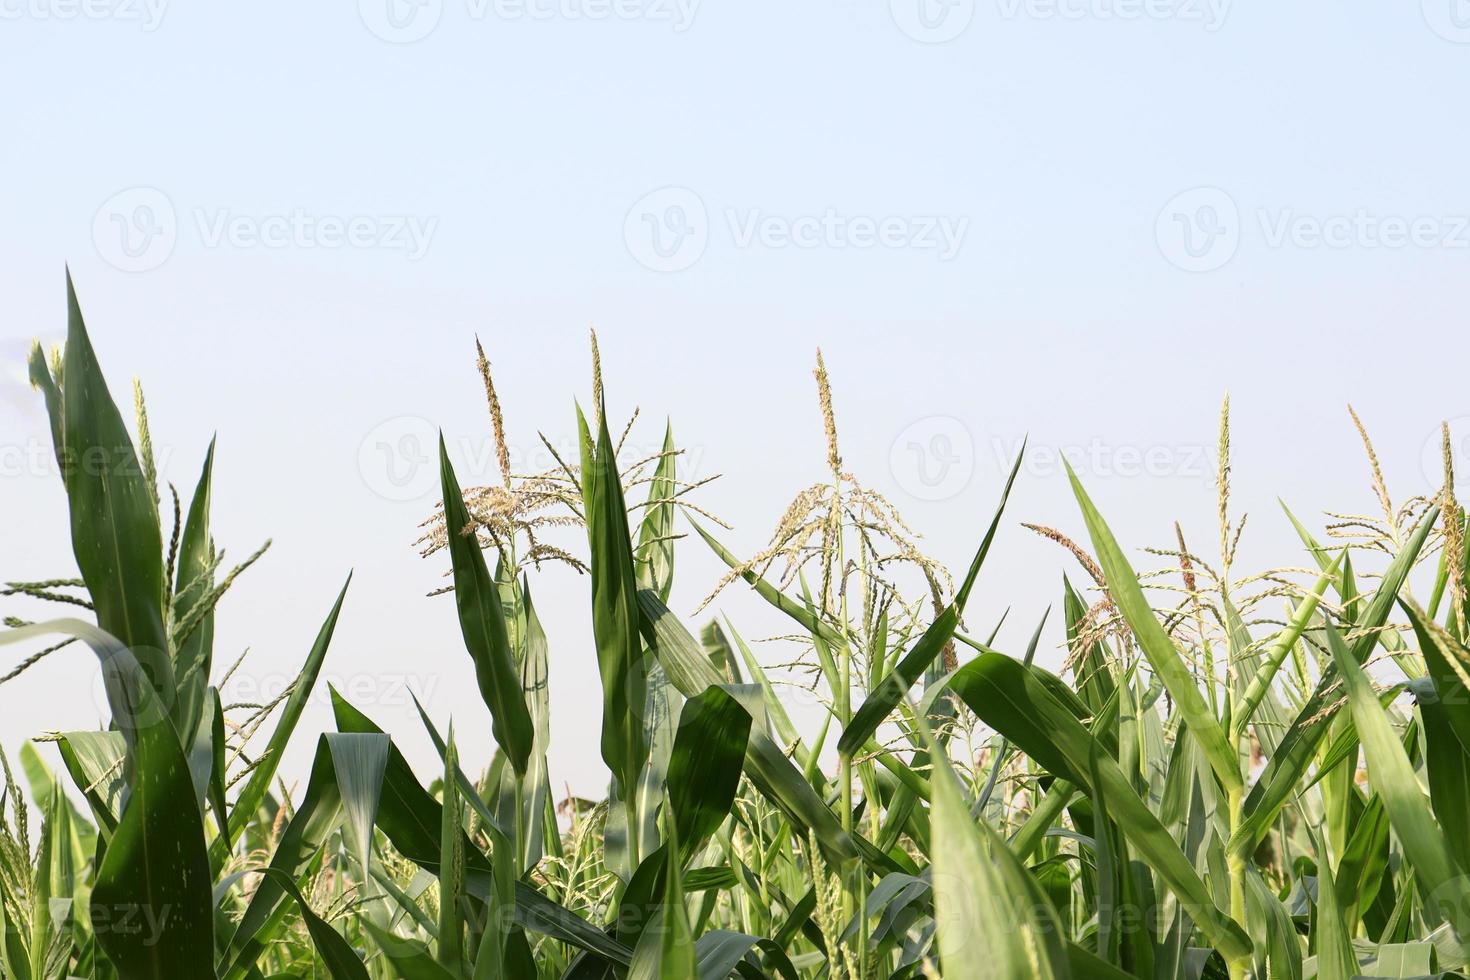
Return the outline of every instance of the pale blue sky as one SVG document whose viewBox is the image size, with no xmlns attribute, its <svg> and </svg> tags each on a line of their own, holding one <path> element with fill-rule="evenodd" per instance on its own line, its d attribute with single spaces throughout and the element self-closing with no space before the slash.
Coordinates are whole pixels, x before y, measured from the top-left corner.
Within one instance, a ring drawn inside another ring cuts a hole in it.
<svg viewBox="0 0 1470 980">
<path fill-rule="evenodd" d="M 289 676 L 348 567 L 358 571 L 326 673 L 336 678 L 388 678 L 366 705 L 422 764 L 430 750 L 408 703 L 387 689 L 411 676 L 441 719 L 453 713 L 469 759 L 488 758 L 488 726 L 448 601 L 423 599 L 440 570 L 415 558 L 415 524 L 432 506 L 432 483 L 386 484 L 376 448 L 444 426 L 466 468 L 488 430 L 471 354 L 477 331 L 492 357 L 516 447 L 534 452 L 537 428 L 565 444 L 587 382 L 586 328 L 599 328 L 615 415 L 642 406 L 646 444 L 670 415 L 696 475 L 728 474 L 698 498 L 737 526 L 726 538 L 744 554 L 757 549 L 794 491 L 822 477 L 822 439 L 809 370 L 818 343 L 829 359 L 847 465 L 895 500 L 940 559 L 962 564 L 991 513 L 1005 457 L 1028 431 L 1037 450 L 976 597 L 975 628 L 1014 606 L 1007 646 L 1015 649 L 1057 593 L 1063 555 L 1015 526 L 1028 519 L 1081 531 L 1051 450 L 1066 446 L 1126 545 L 1165 544 L 1176 516 L 1201 544 L 1212 539 L 1211 449 L 1219 400 L 1228 388 L 1235 408 L 1236 502 L 1252 514 L 1243 563 L 1298 561 L 1276 494 L 1305 514 L 1373 506 L 1345 403 L 1352 401 L 1374 432 L 1397 497 L 1431 489 L 1422 458 L 1439 420 L 1470 415 L 1460 378 L 1470 237 L 1462 99 L 1470 78 L 1470 23 L 1452 5 L 1043 0 L 864 3 L 441 0 L 314 4 L 0 0 L 0 185 L 2 577 L 72 574 L 61 488 L 39 452 L 45 423 L 18 367 L 30 337 L 59 338 L 64 328 L 62 264 L 71 263 L 100 356 L 121 399 L 132 375 L 145 379 L 167 476 L 191 485 L 210 434 L 218 429 L 217 536 L 239 558 L 269 535 L 276 546 L 224 604 L 219 659 L 250 645 L 258 676 Z M 554 777 L 589 795 L 602 791 L 585 581 L 557 570 L 536 585 L 553 644 Z M 81 654 L 47 663 L 0 693 L 0 741 L 97 723 Z M 717 574 L 697 542 L 683 542 L 676 608 L 687 615 Z M 734 593 L 721 606 L 756 637 L 781 625 Z"/>
</svg>

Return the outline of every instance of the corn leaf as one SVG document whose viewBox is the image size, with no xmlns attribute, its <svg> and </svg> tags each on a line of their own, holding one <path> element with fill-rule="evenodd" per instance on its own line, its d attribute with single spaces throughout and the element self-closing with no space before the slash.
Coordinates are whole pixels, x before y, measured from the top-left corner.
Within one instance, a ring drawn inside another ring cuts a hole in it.
<svg viewBox="0 0 1470 980">
<path fill-rule="evenodd" d="M 526 775 L 534 742 L 534 728 L 524 698 L 520 676 L 510 642 L 500 595 L 479 544 L 441 433 L 439 447 L 443 502 L 447 533 L 447 545 L 453 566 L 454 594 L 463 639 L 474 665 L 481 697 L 491 714 L 493 735 L 518 776 Z"/>
</svg>

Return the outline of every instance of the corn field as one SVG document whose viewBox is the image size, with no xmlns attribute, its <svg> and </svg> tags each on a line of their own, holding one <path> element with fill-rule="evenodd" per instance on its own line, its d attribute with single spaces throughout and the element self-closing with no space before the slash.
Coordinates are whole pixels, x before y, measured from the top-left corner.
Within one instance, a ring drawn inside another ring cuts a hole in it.
<svg viewBox="0 0 1470 980">
<path fill-rule="evenodd" d="M 193 489 L 160 488 L 142 387 L 125 418 L 95 356 L 70 280 L 65 348 L 31 351 L 28 376 L 46 408 L 68 505 L 77 576 L 4 584 L 5 601 L 55 604 L 54 619 L 6 618 L 0 644 L 0 700 L 26 697 L 26 669 L 46 657 L 95 658 L 111 717 L 100 730 L 39 733 L 0 756 L 0 976 L 12 980 L 261 980 L 285 976 L 373 980 L 840 978 L 1319 978 L 1448 976 L 1466 968 L 1470 933 L 1470 639 L 1465 581 L 1470 558 L 1446 429 L 1442 491 L 1395 503 L 1357 415 L 1379 513 L 1291 521 L 1302 548 L 1265 571 L 1235 565 L 1246 522 L 1231 511 L 1228 402 L 1219 427 L 1218 526 L 1150 548 L 1118 542 L 1075 474 L 1070 476 L 1086 539 L 1030 524 L 1074 570 L 1052 603 L 1066 626 L 1065 662 L 1056 674 L 1036 663 L 1045 618 L 1025 649 L 997 650 L 998 625 L 965 618 L 971 593 L 1004 575 L 985 563 L 997 534 L 1020 526 L 1008 510 L 1017 457 L 967 567 L 950 572 L 932 559 L 892 505 L 846 468 L 826 368 L 817 354 L 815 414 L 826 431 L 828 479 L 798 492 L 762 552 L 743 558 L 722 544 L 723 524 L 699 505 L 700 483 L 680 480 L 672 427 L 657 454 L 619 464 L 626 420 L 607 418 L 594 340 L 592 390 L 577 413 L 580 453 L 541 474 L 511 472 L 500 403 L 484 352 L 477 356 L 502 478 L 494 486 L 462 487 L 440 442 L 441 505 L 419 527 L 421 552 L 450 576 L 425 614 L 456 618 L 495 739 L 492 765 L 466 773 L 453 729 L 419 709 L 442 765 L 416 773 L 382 727 L 333 689 L 334 731 L 306 732 L 298 722 L 322 675 L 349 583 L 324 615 L 293 684 L 267 704 L 226 704 L 219 693 L 238 664 L 216 657 L 215 609 L 261 552 L 233 564 L 211 534 L 213 445 Z M 668 608 L 678 550 L 709 548 L 729 569 L 708 591 L 751 590 L 788 620 L 800 657 L 793 669 L 824 709 L 815 731 L 792 720 L 780 680 L 731 619 L 685 620 Z M 551 656 L 595 660 L 602 693 L 599 748 L 611 780 L 605 801 L 557 800 L 548 760 Z M 585 571 L 595 650 L 552 650 L 532 597 L 547 562 Z M 280 769 L 287 745 L 315 745 L 309 777 L 288 793 Z"/>
</svg>

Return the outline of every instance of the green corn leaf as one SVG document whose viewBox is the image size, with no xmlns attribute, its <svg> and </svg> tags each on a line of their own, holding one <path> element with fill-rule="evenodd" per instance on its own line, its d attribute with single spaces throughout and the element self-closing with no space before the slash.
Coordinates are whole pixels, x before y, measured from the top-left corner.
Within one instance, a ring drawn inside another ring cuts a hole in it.
<svg viewBox="0 0 1470 980">
<path fill-rule="evenodd" d="M 376 803 L 371 794 L 382 785 L 388 752 L 388 738 L 383 733 L 329 734 L 319 737 L 305 792 L 282 832 L 268 867 L 293 883 L 311 866 L 332 834 L 342 826 L 345 811 L 359 828 L 362 815 L 375 812 Z M 223 980 L 239 980 L 251 976 L 258 959 L 284 926 L 283 901 L 290 896 L 276 875 L 270 875 L 256 889 L 221 958 Z"/>
<path fill-rule="evenodd" d="M 1079 721 L 1076 706 L 1069 706 L 1055 695 L 1056 679 L 1039 668 L 1026 666 L 999 653 L 987 653 L 964 665 L 951 679 L 951 686 L 981 719 L 1010 740 L 1051 773 L 1090 793 L 1093 787 L 1093 737 Z M 1210 892 L 1170 834 L 1138 796 L 1130 780 L 1104 750 L 1097 761 L 1101 792 L 1112 812 L 1113 819 L 1130 844 L 1171 889 L 1207 938 L 1227 959 L 1249 955 L 1252 945 L 1239 926 L 1217 907 Z"/>
<path fill-rule="evenodd" d="M 390 741 L 384 736 L 329 733 L 324 737 L 331 752 L 339 796 L 342 802 L 342 819 L 343 841 L 357 864 L 363 906 L 368 919 L 382 915 L 382 906 L 373 875 L 374 829 Z"/>
<path fill-rule="evenodd" d="M 674 568 L 674 525 L 676 485 L 675 478 L 676 449 L 672 434 L 672 426 L 667 425 L 662 455 L 649 483 L 649 490 L 636 553 L 638 583 L 640 588 L 651 588 L 667 603 L 672 585 Z"/>
<path fill-rule="evenodd" d="M 680 842 L 676 830 L 671 827 L 663 864 L 664 878 L 661 898 L 654 919 L 640 932 L 628 969 L 627 980 L 698 980 L 700 975 L 697 964 L 692 926 L 687 912 L 682 886 L 682 873 L 678 861 L 668 857 L 679 852 Z"/>
<path fill-rule="evenodd" d="M 474 967 L 473 980 L 492 980 L 499 977 L 534 976 L 535 968 L 531 950 L 522 929 L 515 921 L 517 905 L 517 862 L 513 842 L 491 824 L 486 824 L 485 831 L 491 843 L 491 883 L 486 902 L 487 906 L 486 924 Z"/>
<path fill-rule="evenodd" d="M 473 661 L 481 697 L 491 714 L 493 736 L 518 776 L 526 775 L 533 746 L 534 728 L 523 694 L 520 676 L 510 642 L 500 595 L 475 535 L 464 533 L 472 524 L 441 433 L 439 447 L 443 501 L 447 532 L 447 545 L 453 566 L 454 594 L 464 643 Z"/>
<path fill-rule="evenodd" d="M 63 433 L 63 472 L 70 505 L 73 551 L 95 607 L 98 625 L 130 649 L 166 706 L 174 701 L 174 677 L 163 620 L 164 576 L 161 535 L 158 514 L 131 439 L 109 391 L 89 338 L 69 272 L 67 278 L 68 332 L 61 390 Z"/>
<path fill-rule="evenodd" d="M 740 570 L 740 576 L 755 589 L 758 594 L 773 606 L 793 619 L 814 636 L 820 636 L 829 646 L 838 647 L 845 645 L 843 638 L 807 606 L 794 600 L 787 596 L 752 570 L 745 568 L 742 562 L 699 524 L 686 514 L 685 518 L 721 560 L 732 569 Z"/>
<path fill-rule="evenodd" d="M 1068 473 L 1107 583 L 1109 593 L 1127 622 L 1153 671 L 1171 695 L 1192 736 L 1198 740 L 1216 776 L 1227 790 L 1239 790 L 1243 787 L 1238 754 L 1228 743 L 1218 720 L 1210 709 L 1175 646 L 1156 618 L 1142 590 L 1136 574 L 1069 464 Z"/>
<path fill-rule="evenodd" d="M 1356 656 L 1329 622 L 1326 627 L 1329 646 L 1347 694 L 1349 707 L 1362 744 L 1371 779 L 1382 799 L 1392 826 L 1425 891 L 1428 910 L 1448 923 L 1462 940 L 1470 936 L 1470 880 L 1453 857 L 1440 826 L 1436 823 L 1410 761 Z"/>
<path fill-rule="evenodd" d="M 215 868 L 221 867 L 227 854 L 249 822 L 255 819 L 257 811 L 265 799 L 293 733 L 306 707 L 326 656 L 352 576 L 349 574 L 318 634 L 286 701 L 266 746 L 259 756 L 259 764 L 254 768 L 237 798 L 231 814 L 229 839 L 217 838 L 211 845 L 211 862 Z"/>
<path fill-rule="evenodd" d="M 756 952 L 764 955 L 768 967 L 785 980 L 797 980 L 798 975 L 794 966 L 782 948 L 773 941 L 727 930 L 714 930 L 700 936 L 695 944 L 699 975 L 707 980 L 727 977 L 734 973 L 748 954 Z M 741 969 L 741 976 L 751 976 L 749 969 Z"/>
<path fill-rule="evenodd" d="M 1444 652 L 1420 610 L 1409 608 L 1408 612 L 1419 641 L 1419 647 L 1430 667 L 1431 677 L 1411 682 L 1409 688 L 1415 695 L 1424 726 L 1427 778 L 1434 812 L 1442 827 L 1470 828 L 1470 747 L 1466 740 L 1470 733 L 1470 695 L 1448 660 L 1455 654 Z M 1459 833 L 1447 835 L 1447 842 L 1459 866 L 1470 868 L 1470 836 Z"/>
<path fill-rule="evenodd" d="M 227 746 L 223 705 L 217 689 L 209 688 L 206 692 L 208 699 L 207 705 L 210 712 L 209 743 L 211 767 L 208 779 L 207 794 L 209 808 L 213 813 L 220 838 L 229 837 L 229 810 L 226 796 L 227 760 Z"/>
<path fill-rule="evenodd" d="M 751 717 L 738 701 L 720 688 L 712 687 L 686 702 L 682 710 L 667 775 L 669 803 L 674 819 L 674 828 L 687 856 L 700 848 L 726 818 L 735 799 L 752 724 Z"/>
<path fill-rule="evenodd" d="M 584 504 L 589 542 L 592 585 L 592 619 L 603 692 L 603 710 L 601 748 L 604 761 L 620 784 L 620 797 L 626 800 L 636 793 L 640 775 L 649 750 L 641 716 L 646 698 L 646 675 L 639 632 L 638 587 L 624 497 L 605 411 L 599 404 L 596 443 L 584 439 Z"/>
<path fill-rule="evenodd" d="M 1066 950 L 1069 970 L 1072 980 L 1133 980 L 1132 975 L 1100 958 L 1096 954 L 1082 946 L 1069 942 Z"/>
<path fill-rule="evenodd" d="M 68 811 L 68 821 L 74 831 L 73 854 L 73 867 L 83 867 L 97 852 L 99 837 L 106 838 L 87 821 L 82 811 L 63 791 L 61 795 Z M 20 761 L 30 786 L 32 799 L 39 800 L 49 799 L 53 792 L 60 788 L 60 782 L 47 767 L 32 744 L 24 743 L 20 751 Z M 120 802 L 123 786 L 121 766 L 117 764 L 125 752 L 121 737 L 117 736 L 110 744 L 107 754 L 114 762 L 105 767 L 99 767 L 90 781 L 80 785 L 79 789 L 96 784 L 92 794 L 98 794 L 104 773 L 116 767 L 115 798 Z M 56 737 L 65 763 L 68 734 L 60 734 Z M 107 832 L 115 825 L 115 813 Z M 105 733 L 82 733 L 84 737 Z"/>
<path fill-rule="evenodd" d="M 1324 572 L 1310 593 L 1297 605 L 1289 622 L 1273 639 L 1237 706 L 1231 721 L 1232 731 L 1238 735 L 1246 730 L 1256 709 L 1268 692 L 1271 683 L 1292 647 L 1297 643 L 1306 627 L 1310 622 L 1326 589 L 1335 577 L 1338 557 Z"/>
<path fill-rule="evenodd" d="M 1348 932 L 1353 933 L 1364 909 L 1371 907 L 1379 892 L 1390 857 L 1389 840 L 1389 821 L 1380 796 L 1374 793 L 1360 814 L 1346 843 L 1334 878 L 1337 890 L 1336 906 Z"/>
<path fill-rule="evenodd" d="M 397 746 L 390 746 L 377 818 L 378 828 L 400 854 L 430 874 L 439 874 L 443 805 L 421 786 Z M 577 914 L 552 901 L 523 881 L 515 882 L 515 919 L 518 925 L 588 951 L 606 961 L 626 965 L 632 952 Z M 466 890 L 482 901 L 488 901 L 492 890 L 491 859 L 466 839 Z M 381 735 L 383 730 L 334 691 L 330 690 L 338 731 Z"/>
<path fill-rule="evenodd" d="M 466 851 L 464 844 L 463 809 L 459 797 L 458 756 L 452 723 L 449 729 L 442 792 L 439 880 L 438 962 L 453 974 L 462 972 L 464 960 L 464 919 L 463 912 Z"/>
<path fill-rule="evenodd" d="M 920 678 L 950 641 L 993 541 L 1024 455 L 1024 443 L 1010 470 L 996 510 L 970 565 L 964 580 L 952 601 L 925 631 L 909 652 L 868 696 L 844 730 L 838 744 L 839 753 L 849 758 L 865 747 L 878 728 Z"/>
<path fill-rule="evenodd" d="M 31 385 L 42 392 L 44 404 L 47 411 L 53 442 L 53 453 L 59 467 L 64 468 L 66 460 L 65 445 L 65 426 L 59 374 L 54 376 L 40 342 L 36 340 L 31 347 L 28 358 L 28 375 Z"/>
<path fill-rule="evenodd" d="M 53 880 L 50 872 L 53 854 L 59 850 L 57 819 L 61 813 L 60 793 L 54 789 L 50 796 L 45 802 L 46 808 L 35 858 L 38 873 L 31 875 L 29 956 L 29 974 L 33 977 L 45 977 L 47 956 L 55 928 L 52 911 Z"/>
<path fill-rule="evenodd" d="M 166 707 L 154 689 L 152 679 L 121 640 L 91 624 L 72 619 L 61 619 L 0 633 L 0 645 L 58 633 L 82 639 L 101 663 L 112 718 L 126 747 L 125 767 L 127 787 L 118 822 L 97 868 L 90 909 L 98 943 L 116 969 L 119 980 L 163 980 L 181 975 L 212 976 L 213 930 L 209 867 L 204 839 L 203 816 L 196 801 L 194 778 Z M 139 930 L 107 929 L 114 915 L 157 924 L 157 937 Z"/>
<path fill-rule="evenodd" d="M 1326 670 L 1312 695 L 1304 705 L 1244 801 L 1242 810 L 1244 818 L 1229 841 L 1229 849 L 1236 854 L 1250 854 L 1271 827 L 1283 806 L 1299 792 L 1304 777 L 1330 727 L 1330 719 L 1323 717 L 1323 710 L 1335 694 L 1338 670 Z M 1354 624 L 1358 634 L 1349 647 L 1353 662 L 1361 664 L 1388 633 L 1381 630 L 1405 581 L 1437 518 L 1438 507 L 1430 507 L 1384 573 L 1377 590 Z M 1320 565 L 1327 566 L 1330 560 L 1324 554 L 1317 556 Z"/>
<path fill-rule="evenodd" d="M 836 816 L 782 750 L 764 733 L 753 727 L 748 742 L 745 757 L 745 772 L 759 791 L 781 809 L 799 834 L 813 833 L 833 861 L 842 862 L 857 856 L 859 844 L 842 829 Z M 644 590 L 637 595 L 642 609 L 644 627 L 650 646 L 667 672 L 671 682 L 687 697 L 694 697 L 711 687 L 719 687 L 722 681 L 697 642 L 652 591 Z"/>
<path fill-rule="evenodd" d="M 524 802 L 522 815 L 525 851 L 521 856 L 521 868 L 531 868 L 540 860 L 543 848 L 542 840 L 546 833 L 545 818 L 550 801 L 550 777 L 547 756 L 550 740 L 549 642 L 534 606 L 529 585 L 523 580 L 521 592 L 526 623 L 525 652 L 520 665 L 521 682 L 534 730 L 533 752 L 523 790 Z M 553 837 L 557 834 L 556 828 L 551 826 Z"/>
<path fill-rule="evenodd" d="M 215 443 L 212 438 L 188 511 L 179 541 L 173 595 L 180 598 L 185 610 L 189 599 L 197 599 L 208 594 L 213 585 L 209 575 L 213 550 L 210 528 L 210 510 Z M 179 690 L 174 717 L 181 731 L 192 731 L 204 706 L 211 672 L 214 632 L 214 613 L 208 611 L 175 653 L 175 667 Z"/>
<path fill-rule="evenodd" d="M 1310 829 L 1318 855 L 1318 897 L 1316 923 L 1317 977 L 1321 980 L 1351 980 L 1359 974 L 1359 964 L 1353 949 L 1348 924 L 1344 919 L 1333 877 L 1327 863 L 1327 850 L 1320 836 Z"/>
<path fill-rule="evenodd" d="M 966 980 L 1003 977 L 1048 979 L 1070 977 L 1069 963 L 1061 939 L 1061 928 L 1049 904 L 1028 874 L 989 825 L 972 817 L 958 780 L 943 749 L 930 748 L 935 767 L 931 777 L 934 911 L 937 943 L 945 977 Z"/>
<path fill-rule="evenodd" d="M 460 976 L 447 970 L 437 962 L 426 946 L 421 942 L 397 936 L 369 921 L 365 921 L 365 927 L 383 953 L 385 959 L 400 980 L 461 980 Z"/>
<path fill-rule="evenodd" d="M 265 869 L 262 873 L 269 878 L 291 898 L 295 901 L 318 953 L 326 967 L 331 980 L 370 980 L 369 974 L 361 959 L 345 938 L 315 913 L 290 876 L 276 869 Z"/>
</svg>

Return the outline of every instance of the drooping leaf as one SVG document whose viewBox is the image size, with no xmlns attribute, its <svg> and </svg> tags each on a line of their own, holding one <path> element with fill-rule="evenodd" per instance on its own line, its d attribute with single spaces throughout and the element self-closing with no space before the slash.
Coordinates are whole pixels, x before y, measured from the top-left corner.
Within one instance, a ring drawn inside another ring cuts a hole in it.
<svg viewBox="0 0 1470 980">
<path fill-rule="evenodd" d="M 752 723 L 749 713 L 725 691 L 716 686 L 685 702 L 668 770 L 668 792 L 677 838 L 682 844 L 686 856 L 701 847 L 727 817 L 739 785 L 742 764 L 746 754 Z"/>
<path fill-rule="evenodd" d="M 97 869 L 90 912 L 98 943 L 116 969 L 120 980 L 163 980 L 181 975 L 211 977 L 213 966 L 213 926 L 210 892 L 211 877 L 205 846 L 203 820 L 187 758 L 165 705 L 153 688 L 153 681 L 122 641 L 92 624 L 72 619 L 61 619 L 0 633 L 0 644 L 56 633 L 78 637 L 93 651 L 102 666 L 108 702 L 126 747 L 127 790 L 119 819 Z M 106 926 L 118 915 L 140 916 L 158 925 L 157 936 Z"/>
</svg>

